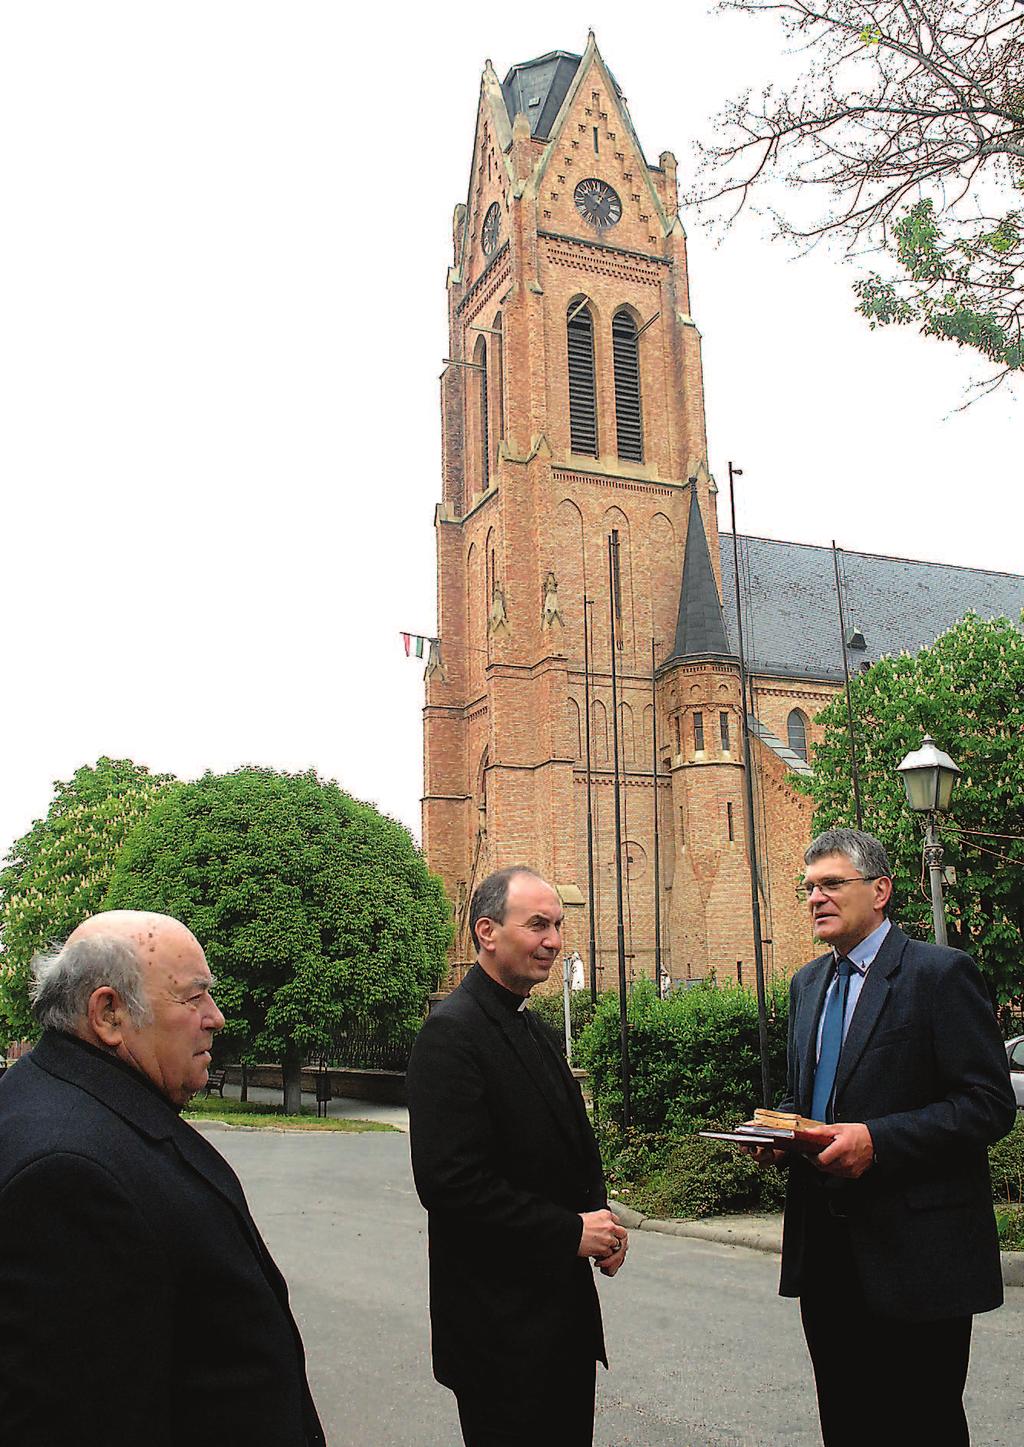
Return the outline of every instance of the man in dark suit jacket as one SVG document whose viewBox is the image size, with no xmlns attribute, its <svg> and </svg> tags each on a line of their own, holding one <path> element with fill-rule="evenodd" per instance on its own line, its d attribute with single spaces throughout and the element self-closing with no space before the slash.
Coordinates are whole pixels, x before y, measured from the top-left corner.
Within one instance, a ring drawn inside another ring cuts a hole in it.
<svg viewBox="0 0 1024 1447">
<path fill-rule="evenodd" d="M 456 1393 L 466 1447 L 590 1447 L 593 1435 L 595 1363 L 606 1359 L 591 1258 L 611 1277 L 624 1261 L 628 1235 L 608 1209 L 599 1154 L 578 1086 L 561 1054 L 556 1035 L 524 1010 L 531 988 L 546 979 L 561 947 L 562 908 L 556 892 L 534 872 L 518 865 L 487 877 L 473 895 L 470 920 L 479 959 L 460 986 L 430 1014 L 417 1040 L 407 1074 L 413 1170 L 420 1199 L 429 1212 L 430 1306 L 434 1376 Z"/>
<path fill-rule="evenodd" d="M 37 968 L 35 1009 L 45 1029 L 39 1044 L 0 1081 L 0 1407 L 4 1440 L 37 1447 L 323 1447 L 325 1440 L 306 1381 L 302 1343 L 288 1306 L 287 1289 L 251 1218 L 240 1184 L 224 1159 L 178 1112 L 206 1080 L 213 1034 L 225 1023 L 209 992 L 213 981 L 199 943 L 183 925 L 164 916 L 125 911 L 96 916 L 79 927 L 62 950 Z"/>
<path fill-rule="evenodd" d="M 805 853 L 805 885 L 815 933 L 830 951 L 801 969 L 791 983 L 787 1094 L 780 1107 L 826 1122 L 828 1145 L 818 1157 L 794 1160 L 789 1171 L 780 1293 L 798 1298 L 816 1379 L 823 1438 L 828 1447 L 925 1443 L 931 1447 L 959 1447 L 969 1441 L 962 1401 L 973 1315 L 1001 1305 L 1002 1283 L 986 1147 L 1012 1128 L 1015 1111 L 1006 1058 L 987 991 L 973 962 L 963 952 L 910 939 L 886 918 L 892 890 L 890 864 L 878 839 L 844 828 L 820 835 Z"/>
</svg>

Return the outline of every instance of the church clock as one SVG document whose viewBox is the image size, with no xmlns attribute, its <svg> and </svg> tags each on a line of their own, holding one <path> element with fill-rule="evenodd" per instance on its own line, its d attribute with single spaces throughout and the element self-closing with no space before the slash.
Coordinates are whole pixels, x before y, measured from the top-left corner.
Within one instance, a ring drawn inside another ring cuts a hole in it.
<svg viewBox="0 0 1024 1447">
<path fill-rule="evenodd" d="M 612 227 L 622 218 L 622 205 L 619 196 L 609 184 L 597 178 L 586 178 L 578 183 L 574 192 L 574 201 L 577 209 L 586 221 L 596 229 L 603 230 Z"/>
<path fill-rule="evenodd" d="M 493 254 L 497 246 L 500 233 L 501 218 L 499 205 L 495 202 L 490 205 L 485 215 L 481 233 L 481 242 L 484 253 L 488 256 Z"/>
</svg>

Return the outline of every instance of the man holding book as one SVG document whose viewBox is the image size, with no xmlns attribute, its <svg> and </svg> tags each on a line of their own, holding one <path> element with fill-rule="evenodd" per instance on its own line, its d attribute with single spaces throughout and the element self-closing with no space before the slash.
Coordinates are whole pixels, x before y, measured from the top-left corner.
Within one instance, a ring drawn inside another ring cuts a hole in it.
<svg viewBox="0 0 1024 1447">
<path fill-rule="evenodd" d="M 805 852 L 805 890 L 815 934 L 829 949 L 794 975 L 790 995 L 787 1092 L 779 1108 L 822 1123 L 820 1154 L 758 1150 L 759 1161 L 789 1162 L 780 1293 L 798 1298 L 815 1377 L 825 1447 L 926 1442 L 932 1447 L 960 1447 L 970 1441 L 963 1406 L 973 1315 L 1002 1304 L 1002 1283 L 986 1148 L 1010 1130 L 1016 1117 L 1006 1058 L 990 1001 L 977 967 L 964 952 L 909 939 L 888 917 L 892 891 L 891 869 L 882 843 L 861 831 L 838 829 L 821 834 Z"/>
</svg>

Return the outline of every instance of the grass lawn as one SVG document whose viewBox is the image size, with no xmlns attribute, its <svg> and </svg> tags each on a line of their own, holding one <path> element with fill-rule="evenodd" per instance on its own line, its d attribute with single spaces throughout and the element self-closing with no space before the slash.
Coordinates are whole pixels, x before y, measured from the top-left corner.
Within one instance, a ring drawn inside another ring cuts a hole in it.
<svg viewBox="0 0 1024 1447">
<path fill-rule="evenodd" d="M 269 1103 L 243 1102 L 233 1099 L 208 1098 L 196 1097 L 182 1114 L 187 1119 L 213 1119 L 222 1120 L 234 1125 L 247 1127 L 313 1131 L 320 1130 L 349 1132 L 390 1131 L 394 1128 L 386 1123 L 345 1119 L 337 1117 L 317 1118 L 314 1107 L 305 1107 L 300 1115 L 286 1115 L 281 1106 Z"/>
</svg>

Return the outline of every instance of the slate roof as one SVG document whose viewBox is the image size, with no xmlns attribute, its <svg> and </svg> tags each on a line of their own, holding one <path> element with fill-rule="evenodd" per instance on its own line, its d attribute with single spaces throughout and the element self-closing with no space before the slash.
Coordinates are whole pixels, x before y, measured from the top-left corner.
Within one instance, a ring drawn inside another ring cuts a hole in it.
<svg viewBox="0 0 1024 1447">
<path fill-rule="evenodd" d="M 677 622 L 672 659 L 712 655 L 728 656 L 736 651 L 727 638 L 706 536 L 695 487 L 691 485 L 689 516 Z"/>
<path fill-rule="evenodd" d="M 552 51 L 533 60 L 513 66 L 502 83 L 502 90 L 510 122 L 514 121 L 517 112 L 522 112 L 529 119 L 532 135 L 539 139 L 548 139 L 552 127 L 582 59 L 582 55 L 561 51 Z"/>
<path fill-rule="evenodd" d="M 1024 602 L 1024 576 L 956 566 L 845 551 L 839 553 L 847 637 L 856 629 L 863 633 L 866 649 L 846 651 L 852 672 L 884 655 L 919 651 L 971 610 L 984 618 L 1004 616 L 1019 624 Z M 843 676 L 832 552 L 831 548 L 739 535 L 739 548 L 744 644 L 748 669 L 759 674 L 839 681 Z M 737 648 L 732 534 L 720 534 L 724 614 L 731 652 Z"/>
</svg>

